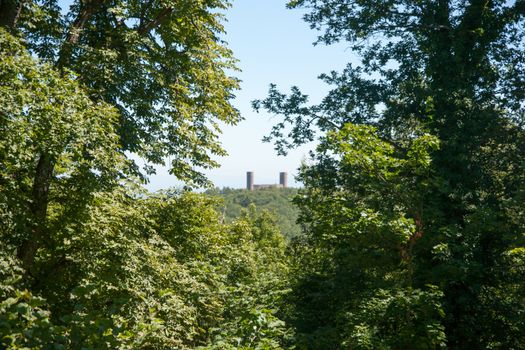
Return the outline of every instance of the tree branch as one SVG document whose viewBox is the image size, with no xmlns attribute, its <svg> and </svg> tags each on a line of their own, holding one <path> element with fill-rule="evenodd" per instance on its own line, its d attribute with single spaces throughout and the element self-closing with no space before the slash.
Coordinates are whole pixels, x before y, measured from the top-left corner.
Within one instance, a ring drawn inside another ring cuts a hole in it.
<svg viewBox="0 0 525 350">
<path fill-rule="evenodd" d="M 65 40 L 58 55 L 58 59 L 56 65 L 59 68 L 65 67 L 67 64 L 71 54 L 72 48 L 79 41 L 80 35 L 82 31 L 86 24 L 89 20 L 97 11 L 104 2 L 104 0 L 94 0 L 91 2 L 85 3 L 81 8 L 76 18 L 69 29 Z"/>
<path fill-rule="evenodd" d="M 172 13 L 173 12 L 173 8 L 169 7 L 171 8 L 166 8 L 160 11 L 159 13 L 155 19 L 145 24 L 141 24 L 138 28 L 137 30 L 140 35 L 144 35 L 148 33 L 154 28 L 158 26 L 167 20 Z"/>
</svg>

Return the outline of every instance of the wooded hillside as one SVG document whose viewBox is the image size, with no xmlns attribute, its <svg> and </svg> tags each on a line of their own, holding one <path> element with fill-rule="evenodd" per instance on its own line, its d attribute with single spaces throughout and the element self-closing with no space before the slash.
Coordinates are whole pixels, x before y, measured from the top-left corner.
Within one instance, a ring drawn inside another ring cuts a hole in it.
<svg viewBox="0 0 525 350">
<path fill-rule="evenodd" d="M 270 112 L 278 119 L 266 141 L 273 141 L 279 154 L 315 139 L 317 146 L 298 171 L 302 189 L 192 191 L 198 186 L 211 186 L 205 174 L 225 152 L 220 143 L 221 125 L 237 123 L 242 117 L 232 103 L 240 81 L 233 76 L 236 61 L 224 41 L 224 13 L 231 6 L 228 0 L 74 0 L 69 8 L 54 0 L 0 0 L 0 349 L 130 349 L 268 350 L 273 349 L 352 350 L 525 349 L 525 0 L 290 0 L 287 7 L 302 9 L 305 21 L 320 34 L 316 43 L 330 45 L 341 41 L 360 58 L 339 72 L 331 71 L 318 77 L 332 88 L 317 105 L 297 86 L 285 94 L 272 84 L 266 97 L 253 101 L 254 110 Z M 155 166 L 168 165 L 172 175 L 186 184 L 183 189 L 149 193 L 144 187 Z"/>
<path fill-rule="evenodd" d="M 276 221 L 277 226 L 285 237 L 290 238 L 294 237 L 300 234 L 300 227 L 297 222 L 299 214 L 299 210 L 292 202 L 293 198 L 298 194 L 298 190 L 293 188 L 273 188 L 250 191 L 243 189 L 236 189 L 224 188 L 206 191 L 207 194 L 222 197 L 223 203 L 219 209 L 227 222 L 231 222 L 241 216 L 243 210 L 247 210 L 253 204 L 258 212 L 265 210 L 270 212 Z"/>
</svg>

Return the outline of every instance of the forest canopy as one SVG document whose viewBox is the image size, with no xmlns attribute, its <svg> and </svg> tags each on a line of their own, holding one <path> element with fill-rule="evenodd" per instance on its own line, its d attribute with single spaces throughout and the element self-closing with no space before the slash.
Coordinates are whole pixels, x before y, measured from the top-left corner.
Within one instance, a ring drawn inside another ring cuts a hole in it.
<svg viewBox="0 0 525 350">
<path fill-rule="evenodd" d="M 153 165 L 161 165 L 170 157 L 170 172 L 189 186 L 208 184 L 201 170 L 219 165 L 212 157 L 225 154 L 218 140 L 219 123 L 234 124 L 241 118 L 231 102 L 239 81 L 226 72 L 235 72 L 235 59 L 220 38 L 223 32 L 221 11 L 230 5 L 225 1 L 123 1 L 75 1 L 69 9 L 62 9 L 56 1 L 31 1 L 1 0 L 0 7 L 0 349 L 179 349 L 278 348 L 292 333 L 278 317 L 281 295 L 286 292 L 287 270 L 284 239 L 269 215 L 251 212 L 226 225 L 217 213 L 218 200 L 184 190 L 153 194 L 141 188 Z M 135 155 L 148 161 L 142 170 L 134 163 Z"/>
<path fill-rule="evenodd" d="M 379 1 L 293 0 L 287 6 L 306 9 L 305 21 L 320 32 L 317 42 L 328 45 L 344 41 L 360 58 L 359 64 L 350 64 L 342 71 L 323 74 L 319 78 L 333 87 L 320 104 L 308 104 L 308 96 L 295 86 L 287 95 L 272 84 L 267 98 L 254 101 L 254 107 L 283 116 L 269 136 L 280 153 L 318 137 L 320 141 L 312 165 L 303 166 L 300 178 L 305 185 L 298 198 L 301 224 L 307 228 L 305 242 L 300 248 L 291 298 L 294 309 L 292 320 L 300 346 L 315 349 L 496 349 L 522 349 L 525 342 L 523 264 L 525 221 L 523 216 L 525 180 L 525 103 L 525 1 Z"/>
<path fill-rule="evenodd" d="M 227 0 L 134 1 L 77 0 L 67 10 L 54 0 L 36 1 L 0 0 L 0 348 L 14 349 L 525 349 L 525 2 L 521 0 L 416 1 L 292 0 L 287 7 L 303 9 L 305 21 L 319 34 L 317 44 L 345 43 L 361 59 L 339 72 L 327 72 L 318 78 L 332 87 L 322 102 L 313 105 L 298 86 L 285 94 L 272 84 L 267 96 L 253 102 L 254 110 L 265 110 L 280 118 L 266 139 L 274 142 L 278 154 L 315 139 L 318 145 L 299 170 L 300 189 L 234 190 L 191 192 L 195 186 L 210 185 L 202 170 L 219 165 L 216 157 L 226 154 L 219 141 L 220 125 L 235 124 L 242 118 L 232 103 L 239 86 L 233 54 L 222 40 Z M 142 187 L 156 167 L 169 161 L 170 172 L 187 185 L 182 189 L 150 193 Z M 146 165 L 139 168 L 136 158 L 144 159 Z"/>
</svg>

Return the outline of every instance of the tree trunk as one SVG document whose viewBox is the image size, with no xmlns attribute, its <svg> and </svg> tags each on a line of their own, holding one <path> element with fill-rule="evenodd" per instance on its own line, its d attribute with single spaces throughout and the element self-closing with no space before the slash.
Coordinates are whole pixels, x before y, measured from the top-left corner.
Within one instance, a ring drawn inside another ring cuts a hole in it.
<svg viewBox="0 0 525 350">
<path fill-rule="evenodd" d="M 22 263 L 23 268 L 26 270 L 26 274 L 33 275 L 34 264 L 37 251 L 43 239 L 49 198 L 49 190 L 53 174 L 54 162 L 52 158 L 47 153 L 41 153 L 37 166 L 32 191 L 32 201 L 31 205 L 32 221 L 30 224 L 30 233 L 28 238 L 22 243 L 18 252 L 18 256 Z"/>
<path fill-rule="evenodd" d="M 17 254 L 28 276 L 34 276 L 34 265 L 37 252 L 45 239 L 46 221 L 49 198 L 49 191 L 53 175 L 54 165 L 54 159 L 47 152 L 42 152 L 39 157 L 32 188 L 32 199 L 31 208 L 32 220 L 29 226 L 29 234 L 27 238 L 21 245 Z M 72 48 L 78 41 L 82 30 L 87 22 L 99 7 L 103 0 L 95 0 L 82 8 L 69 30 L 66 39 L 63 44 L 56 63 L 56 68 L 61 69 L 67 66 L 71 57 Z"/>
<path fill-rule="evenodd" d="M 0 0 L 0 27 L 5 27 L 8 31 L 12 31 L 15 27 L 21 11 L 22 7 L 22 1 L 18 0 Z"/>
</svg>

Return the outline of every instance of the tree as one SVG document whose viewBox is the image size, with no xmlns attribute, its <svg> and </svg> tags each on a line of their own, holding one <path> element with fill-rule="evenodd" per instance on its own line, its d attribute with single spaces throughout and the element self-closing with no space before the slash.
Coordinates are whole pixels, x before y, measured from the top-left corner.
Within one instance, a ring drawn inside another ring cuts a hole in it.
<svg viewBox="0 0 525 350">
<path fill-rule="evenodd" d="M 304 198 L 300 201 L 307 210 L 302 219 L 313 227 L 310 235 L 333 235 L 338 244 L 356 245 L 352 240 L 337 241 L 353 230 L 346 216 L 361 208 L 359 202 L 364 201 L 376 211 L 399 211 L 415 229 L 411 236 L 410 265 L 405 265 L 403 275 L 413 275 L 412 288 L 421 288 L 430 283 L 443 292 L 442 307 L 446 315 L 443 321 L 448 348 L 521 348 L 524 336 L 521 318 L 525 305 L 516 290 L 516 279 L 523 278 L 508 258 L 522 250 L 525 222 L 518 209 L 522 200 L 525 147 L 523 88 L 525 81 L 524 51 L 525 47 L 525 3 L 521 1 L 380 1 L 300 0 L 290 2 L 288 6 L 309 8 L 305 19 L 312 27 L 323 31 L 317 42 L 329 44 L 345 40 L 362 59 L 358 65 L 350 65 L 341 73 L 332 72 L 320 78 L 334 87 L 319 105 L 307 105 L 308 97 L 295 87 L 287 97 L 272 86 L 266 99 L 254 102 L 254 107 L 284 115 L 283 121 L 275 126 L 269 138 L 275 140 L 278 151 L 314 139 L 316 131 L 342 133 L 344 147 L 333 148 L 332 136 L 323 138 L 315 165 L 303 169 L 306 188 Z M 412 145 L 424 134 L 439 141 L 440 148 L 429 154 L 429 168 L 418 166 L 408 172 L 390 164 L 385 169 L 400 171 L 393 178 L 358 166 L 349 167 L 348 154 L 355 154 L 371 140 L 381 140 L 382 147 L 365 149 L 360 156 L 374 167 L 383 165 L 382 148 L 407 163 L 414 157 Z M 333 256 L 313 265 L 310 277 L 339 264 Z M 356 125 L 369 125 L 375 128 L 364 140 L 347 132 Z M 345 201 L 332 211 L 314 203 L 342 197 Z M 371 249 L 367 257 L 385 258 L 390 255 L 382 247 L 378 255 L 373 254 L 375 246 L 369 241 L 363 249 Z M 417 194 L 419 205 L 407 205 L 406 198 Z M 352 271 L 353 263 L 346 261 L 338 271 Z M 375 224 L 359 231 L 366 235 L 376 231 Z M 382 222 L 394 225 L 396 218 L 380 216 Z M 350 300 L 375 300 L 357 295 L 345 296 Z M 401 278 L 384 271 L 378 274 L 384 278 Z M 312 251 L 319 248 L 319 241 L 311 237 Z M 402 260 L 407 250 L 398 250 L 397 257 Z M 372 216 L 364 221 L 373 224 L 378 216 Z M 379 342 L 389 338 L 376 333 Z M 326 220 L 315 220 L 321 214 L 326 215 Z M 383 227 L 382 233 L 395 238 Z M 339 259 L 350 259 L 350 252 Z M 324 221 L 331 225 L 320 229 Z M 357 266 L 368 266 L 362 260 Z"/>
<path fill-rule="evenodd" d="M 423 235 L 422 214 L 423 202 L 432 183 L 431 154 L 440 148 L 437 138 L 428 134 L 415 135 L 408 146 L 406 154 L 401 154 L 389 143 L 377 137 L 375 127 L 347 124 L 339 131 L 330 132 L 317 149 L 316 164 L 302 169 L 301 179 L 306 186 L 295 200 L 301 209 L 300 220 L 307 228 L 307 240 L 296 248 L 297 253 L 295 290 L 290 299 L 296 310 L 292 313 L 298 332 L 298 342 L 309 348 L 332 349 L 347 346 L 358 349 L 397 348 L 429 349 L 444 347 L 442 292 L 436 286 L 418 284 L 415 280 L 414 248 Z"/>
<path fill-rule="evenodd" d="M 0 99 L 2 103 L 0 107 L 1 126 L 0 153 L 1 164 L 0 171 L 1 202 L 14 221 L 14 228 L 10 236 L 4 236 L 4 243 L 18 248 L 18 255 L 28 275 L 33 275 L 37 249 L 51 237 L 45 235 L 45 226 L 54 222 L 63 222 L 81 217 L 83 208 L 90 200 L 90 193 L 107 189 L 118 183 L 120 174 L 125 168 L 125 160 L 118 148 L 118 136 L 116 132 L 118 117 L 117 111 L 105 102 L 93 102 L 69 73 L 61 75 L 48 64 L 36 61 L 14 37 L 0 29 L 0 55 L 2 59 L 0 63 Z M 40 161 L 42 153 L 54 164 L 53 175 L 45 172 Z M 49 200 L 49 188 L 42 188 L 34 185 L 48 175 L 51 182 L 47 185 L 56 191 Z M 45 215 L 50 205 L 53 210 L 53 219 L 47 224 Z"/>
<path fill-rule="evenodd" d="M 240 116 L 229 102 L 238 82 L 224 73 L 234 62 L 221 40 L 220 16 L 211 10 L 228 6 L 224 1 L 185 1 L 176 3 L 83 1 L 73 4 L 70 14 L 62 16 L 55 2 L 24 2 L 0 0 L 0 236 L 0 348 L 85 349 L 111 349 L 280 348 L 289 331 L 279 314 L 282 295 L 286 293 L 285 241 L 269 214 L 252 211 L 230 225 L 220 219 L 217 200 L 187 191 L 147 194 L 135 176 L 143 176 L 129 157 L 133 152 L 153 163 L 162 163 L 167 156 L 173 157 L 172 172 L 192 185 L 206 182 L 198 168 L 217 165 L 211 155 L 224 153 L 217 140 L 218 122 L 235 123 Z"/>
<path fill-rule="evenodd" d="M 134 153 L 154 164 L 164 164 L 166 157 L 173 157 L 171 168 L 173 173 L 181 179 L 203 184 L 204 180 L 194 167 L 217 166 L 207 153 L 224 154 L 217 140 L 218 122 L 235 123 L 240 118 L 230 101 L 238 84 L 237 79 L 227 76 L 225 69 L 235 69 L 231 51 L 226 48 L 220 37 L 223 33 L 222 16 L 214 11 L 226 9 L 230 4 L 226 1 L 198 1 L 152 2 L 136 1 L 112 2 L 96 0 L 74 2 L 63 16 L 55 1 L 20 3 L 20 15 L 13 27 L 26 41 L 28 49 L 42 59 L 52 64 L 59 70 L 70 69 L 94 101 L 105 101 L 118 109 L 121 150 Z"/>
<path fill-rule="evenodd" d="M 221 15 L 215 12 L 229 7 L 228 1 L 181 1 L 174 2 L 142 1 L 110 2 L 99 0 L 74 2 L 65 15 L 56 1 L 32 1 L 2 0 L 0 22 L 3 28 L 20 38 L 29 51 L 50 66 L 48 70 L 74 81 L 94 105 L 112 106 L 111 115 L 103 118 L 111 119 L 116 115 L 116 143 L 110 132 L 106 143 L 128 158 L 127 166 L 120 173 L 121 177 L 144 176 L 154 171 L 150 164 L 164 164 L 167 158 L 171 158 L 171 171 L 175 176 L 191 185 L 208 183 L 199 169 L 218 166 L 211 156 L 225 154 L 218 141 L 219 123 L 235 124 L 240 118 L 238 112 L 229 102 L 238 86 L 237 79 L 227 76 L 226 69 L 235 69 L 232 55 L 220 38 L 223 31 Z M 60 175 L 59 165 L 60 154 L 44 148 L 34 149 L 36 162 L 30 185 L 23 187 L 31 203 L 31 228 L 27 230 L 18 250 L 26 271 L 31 271 L 40 239 L 50 235 L 47 229 L 48 208 L 54 193 L 64 195 L 52 185 Z M 141 171 L 130 157 L 133 153 L 146 160 L 145 173 Z M 75 127 L 70 119 L 66 127 Z M 3 35 L 2 46 L 9 39 Z M 41 137 L 50 136 L 45 129 Z M 8 60 L 10 56 L 2 56 L 2 60 Z M 59 100 L 49 106 L 55 108 Z"/>
<path fill-rule="evenodd" d="M 28 347 L 51 349 L 57 348 L 122 349 L 151 348 L 157 349 L 234 348 L 248 347 L 279 348 L 289 331 L 279 314 L 282 297 L 286 292 L 286 264 L 284 239 L 268 214 L 259 215 L 254 210 L 230 225 L 223 224 L 216 209 L 217 200 L 205 195 L 173 192 L 147 196 L 128 187 L 120 187 L 107 192 L 96 192 L 84 212 L 82 220 L 68 221 L 54 228 L 52 239 L 41 249 L 39 265 L 45 273 L 40 273 L 38 285 L 28 285 L 10 247 L 0 246 L 0 346 L 9 349 Z M 2 220 L 6 231 L 12 229 L 12 221 Z M 0 237 L 4 243 L 10 232 L 3 231 Z M 55 261 L 62 261 L 58 268 L 48 271 L 49 266 L 56 266 Z"/>
</svg>

